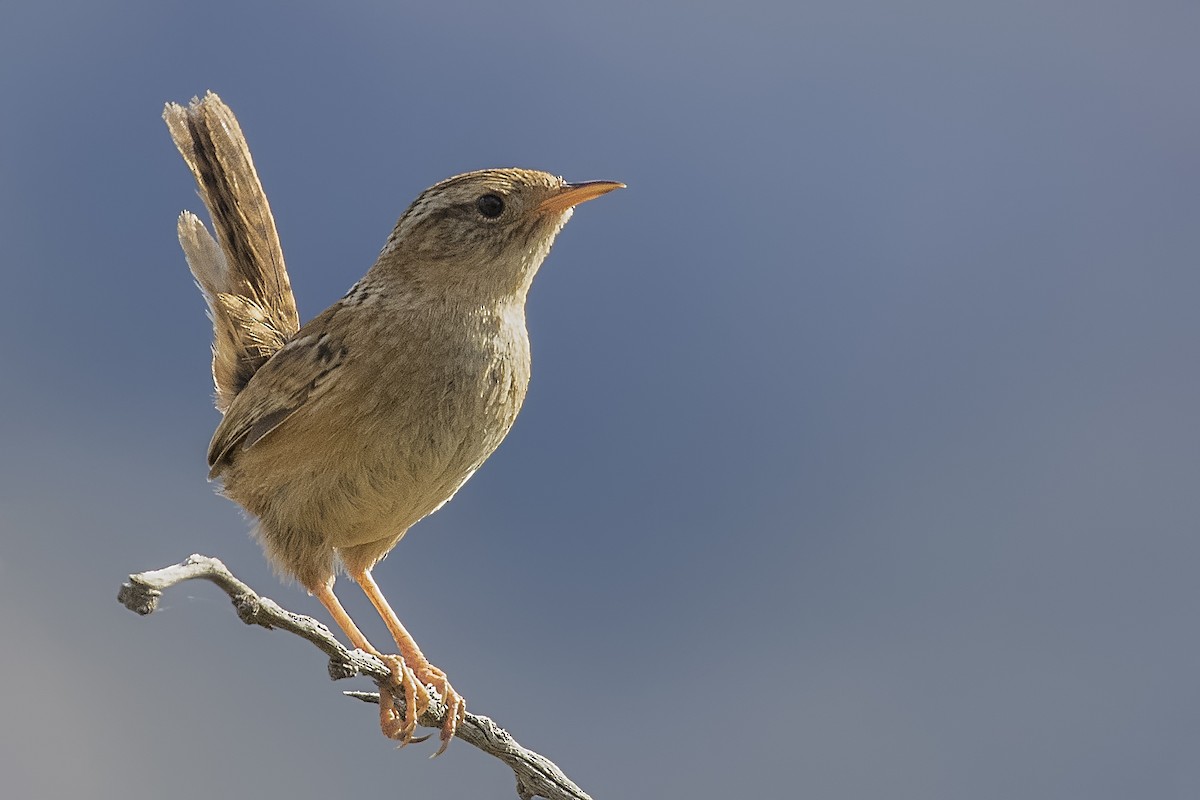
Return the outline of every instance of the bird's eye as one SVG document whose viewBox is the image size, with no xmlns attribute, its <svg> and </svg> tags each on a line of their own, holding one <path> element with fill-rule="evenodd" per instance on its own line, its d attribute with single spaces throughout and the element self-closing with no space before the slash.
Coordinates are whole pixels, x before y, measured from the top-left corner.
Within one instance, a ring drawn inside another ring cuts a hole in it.
<svg viewBox="0 0 1200 800">
<path fill-rule="evenodd" d="M 491 219 L 499 217 L 504 212 L 504 202 L 501 197 L 494 194 L 486 194 L 479 197 L 476 202 L 476 206 L 479 212 L 485 217 Z"/>
</svg>

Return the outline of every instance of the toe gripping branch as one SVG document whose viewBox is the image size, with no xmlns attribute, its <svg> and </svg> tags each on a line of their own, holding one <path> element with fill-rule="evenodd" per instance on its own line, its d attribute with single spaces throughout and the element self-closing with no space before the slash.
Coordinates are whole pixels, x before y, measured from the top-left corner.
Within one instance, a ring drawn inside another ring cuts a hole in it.
<svg viewBox="0 0 1200 800">
<path fill-rule="evenodd" d="M 394 670 L 378 658 L 361 650 L 349 650 L 336 639 L 325 625 L 312 618 L 286 610 L 270 599 L 263 597 L 233 575 L 219 559 L 201 555 L 192 555 L 181 563 L 158 569 L 130 575 L 118 592 L 118 600 L 128 609 L 144 617 L 155 611 L 163 591 L 183 581 L 199 579 L 214 583 L 231 598 L 240 619 L 247 624 L 288 631 L 309 641 L 327 655 L 329 674 L 333 681 L 361 675 L 371 678 L 388 698 L 381 707 L 381 715 L 390 706 L 389 714 L 403 719 L 406 715 L 406 691 L 391 691 L 398 686 Z M 453 731 L 453 736 L 502 761 L 514 771 L 518 796 L 523 800 L 539 797 L 549 800 L 591 800 L 590 796 L 569 779 L 558 766 L 543 756 L 522 746 L 490 718 L 456 709 L 450 712 L 435 686 L 421 686 L 429 701 L 414 720 L 423 727 Z M 380 703 L 380 693 L 350 691 L 344 694 L 366 702 Z M 447 725 L 447 713 L 459 718 L 457 726 Z M 439 753 L 445 749 L 449 737 L 443 737 Z M 423 741 L 426 737 L 408 739 L 412 742 Z M 414 700 L 420 691 L 413 685 Z"/>
</svg>

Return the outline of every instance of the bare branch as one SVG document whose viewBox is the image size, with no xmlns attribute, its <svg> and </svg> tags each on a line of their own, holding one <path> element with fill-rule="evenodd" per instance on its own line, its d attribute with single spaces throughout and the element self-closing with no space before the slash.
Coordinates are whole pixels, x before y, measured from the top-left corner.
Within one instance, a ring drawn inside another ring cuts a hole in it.
<svg viewBox="0 0 1200 800">
<path fill-rule="evenodd" d="M 373 680 L 385 692 L 392 679 L 390 670 L 377 658 L 360 650 L 349 651 L 331 633 L 327 627 L 315 619 L 288 611 L 268 598 L 262 597 L 237 578 L 217 559 L 201 555 L 192 555 L 182 563 L 151 571 L 131 575 L 118 594 L 118 600 L 130 610 L 143 616 L 153 612 L 163 591 L 183 581 L 198 579 L 211 581 L 229 595 L 242 622 L 270 629 L 278 628 L 295 634 L 311 642 L 329 657 L 328 671 L 333 680 L 363 675 Z M 523 800 L 539 797 L 549 800 L 591 800 L 590 796 L 569 779 L 552 761 L 523 747 L 490 718 L 469 713 L 456 731 L 457 737 L 507 764 L 515 773 L 517 794 Z M 430 709 L 417 720 L 421 726 L 437 729 L 441 726 L 446 707 L 432 688 Z M 378 693 L 346 692 L 350 696 L 368 702 L 379 703 Z M 395 699 L 398 709 L 403 709 L 403 693 Z"/>
</svg>

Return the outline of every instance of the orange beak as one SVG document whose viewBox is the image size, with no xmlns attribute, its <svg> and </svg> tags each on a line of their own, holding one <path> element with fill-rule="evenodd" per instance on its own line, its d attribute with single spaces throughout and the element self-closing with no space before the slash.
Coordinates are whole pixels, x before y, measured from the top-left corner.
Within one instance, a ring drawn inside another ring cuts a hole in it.
<svg viewBox="0 0 1200 800">
<path fill-rule="evenodd" d="M 537 210 L 542 213 L 557 212 L 562 212 L 577 205 L 617 189 L 626 188 L 624 183 L 610 181 L 592 181 L 580 183 L 566 183 L 554 194 L 540 203 Z"/>
</svg>

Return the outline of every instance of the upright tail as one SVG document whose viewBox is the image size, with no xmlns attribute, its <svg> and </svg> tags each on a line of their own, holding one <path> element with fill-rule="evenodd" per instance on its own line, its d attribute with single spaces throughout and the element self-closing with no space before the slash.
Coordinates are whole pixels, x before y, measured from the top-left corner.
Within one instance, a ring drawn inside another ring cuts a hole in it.
<svg viewBox="0 0 1200 800">
<path fill-rule="evenodd" d="M 254 373 L 299 330 L 299 319 L 273 217 L 239 125 L 233 112 L 211 91 L 201 100 L 193 99 L 187 107 L 168 102 L 162 114 L 174 142 L 194 176 L 213 223 L 215 239 L 195 215 L 185 210 L 178 219 L 178 236 L 190 268 L 205 297 L 214 328 L 212 372 L 216 389 L 215 404 L 223 414 Z"/>
</svg>

